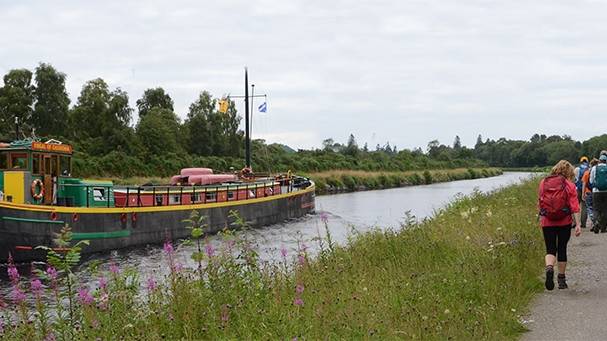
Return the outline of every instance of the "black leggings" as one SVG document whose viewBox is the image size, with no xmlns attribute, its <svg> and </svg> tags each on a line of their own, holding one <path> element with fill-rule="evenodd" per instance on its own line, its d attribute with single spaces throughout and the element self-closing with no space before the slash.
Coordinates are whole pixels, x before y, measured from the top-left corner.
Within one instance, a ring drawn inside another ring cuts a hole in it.
<svg viewBox="0 0 607 341">
<path fill-rule="evenodd" d="M 545 243 L 546 247 L 546 253 L 548 254 L 557 256 L 557 260 L 560 262 L 567 262 L 567 244 L 570 239 L 572 227 L 569 225 L 566 226 L 557 226 L 543 227 L 542 229 Z"/>
</svg>

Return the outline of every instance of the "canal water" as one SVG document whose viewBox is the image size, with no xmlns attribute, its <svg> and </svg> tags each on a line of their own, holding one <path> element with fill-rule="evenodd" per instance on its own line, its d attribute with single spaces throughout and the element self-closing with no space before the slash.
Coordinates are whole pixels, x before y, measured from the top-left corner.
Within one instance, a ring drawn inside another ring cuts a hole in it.
<svg viewBox="0 0 607 341">
<path fill-rule="evenodd" d="M 316 213 L 296 220 L 241 232 L 246 234 L 247 238 L 252 241 L 262 260 L 267 261 L 282 259 L 281 249 L 286 249 L 289 257 L 294 257 L 300 244 L 304 243 L 312 254 L 319 250 L 318 236 L 325 238 L 326 234 L 323 218 L 325 220 L 333 240 L 338 243 L 345 243 L 354 229 L 361 232 L 376 228 L 383 229 L 387 228 L 398 229 L 408 213 L 419 219 L 432 216 L 435 211 L 461 195 L 468 195 L 476 191 L 487 192 L 520 182 L 532 176 L 532 173 L 508 172 L 495 177 L 399 188 L 328 195 L 316 197 Z M 122 267 L 133 267 L 143 276 L 159 276 L 168 270 L 161 245 L 155 245 L 136 249 L 115 251 L 111 253 L 93 256 L 81 265 L 82 272 L 92 260 L 98 260 L 104 263 L 115 263 Z M 176 260 L 186 266 L 195 267 L 190 258 L 195 247 L 182 245 L 177 247 Z M 218 247 L 222 240 L 217 236 L 210 236 L 210 241 Z"/>
</svg>

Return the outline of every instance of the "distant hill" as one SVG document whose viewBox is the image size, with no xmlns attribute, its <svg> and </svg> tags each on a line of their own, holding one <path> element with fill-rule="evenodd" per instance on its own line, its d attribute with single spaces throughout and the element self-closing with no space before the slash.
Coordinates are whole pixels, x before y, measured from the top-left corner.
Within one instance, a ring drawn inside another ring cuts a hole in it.
<svg viewBox="0 0 607 341">
<path fill-rule="evenodd" d="M 287 153 L 296 153 L 297 151 L 290 147 L 286 145 L 278 143 L 274 143 L 269 146 L 271 146 L 275 147 L 280 148 L 286 152 Z"/>
</svg>

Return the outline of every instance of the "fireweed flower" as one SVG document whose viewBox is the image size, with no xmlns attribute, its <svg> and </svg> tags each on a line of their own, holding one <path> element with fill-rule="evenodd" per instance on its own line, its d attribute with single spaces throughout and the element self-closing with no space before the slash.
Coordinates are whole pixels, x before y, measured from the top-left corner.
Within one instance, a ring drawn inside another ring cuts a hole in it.
<svg viewBox="0 0 607 341">
<path fill-rule="evenodd" d="M 213 257 L 215 253 L 215 249 L 211 243 L 206 243 L 205 246 L 205 252 L 208 257 L 211 258 Z"/>
<path fill-rule="evenodd" d="M 304 302 L 303 301 L 300 297 L 296 297 L 298 298 L 295 298 L 293 304 L 299 307 L 303 306 Z"/>
<path fill-rule="evenodd" d="M 147 283 L 146 287 L 149 292 L 153 292 L 157 287 L 157 283 L 155 279 L 151 277 L 150 276 L 147 280 Z"/>
<path fill-rule="evenodd" d="M 49 266 L 46 271 L 46 275 L 48 276 L 51 281 L 55 281 L 56 280 L 58 275 L 57 271 L 54 267 L 50 266 Z"/>
<path fill-rule="evenodd" d="M 15 285 L 14 287 L 13 285 L 12 294 L 13 300 L 15 304 L 19 304 L 25 301 L 26 297 L 25 295 L 17 285 Z"/>
<path fill-rule="evenodd" d="M 94 302 L 94 298 L 93 297 L 90 293 L 87 288 L 83 287 L 78 290 L 78 299 L 82 305 L 90 305 Z"/>
<path fill-rule="evenodd" d="M 296 289 L 296 293 L 298 294 L 302 294 L 304 291 L 304 285 L 300 283 L 301 284 L 297 284 Z"/>
<path fill-rule="evenodd" d="M 112 274 L 117 275 L 119 272 L 119 268 L 117 264 L 116 263 L 112 263 L 109 268 L 109 270 Z"/>
<path fill-rule="evenodd" d="M 37 278 L 33 279 L 35 280 L 32 280 L 30 285 L 31 289 L 35 296 L 39 296 L 42 292 L 43 288 L 41 281 Z"/>
<path fill-rule="evenodd" d="M 49 333 L 49 335 L 48 333 L 44 339 L 44 341 L 56 341 L 56 339 L 53 333 Z"/>
<path fill-rule="evenodd" d="M 106 292 L 105 292 L 99 297 L 98 308 L 102 310 L 107 310 L 109 306 L 109 294 Z"/>
<path fill-rule="evenodd" d="M 8 267 L 7 270 L 8 275 L 10 280 L 14 283 L 18 282 L 20 277 L 18 270 L 15 266 L 15 265 L 11 263 Z"/>
<path fill-rule="evenodd" d="M 166 241 L 164 244 L 163 248 L 164 252 L 168 255 L 172 255 L 174 252 L 174 248 L 171 242 L 170 241 Z"/>
<path fill-rule="evenodd" d="M 328 218 L 329 218 L 327 213 L 325 211 L 321 211 L 323 212 L 320 212 L 320 218 L 323 223 L 326 224 L 328 223 Z"/>
<path fill-rule="evenodd" d="M 98 281 L 99 283 L 99 288 L 105 291 L 107 288 L 108 281 L 104 278 L 106 277 L 100 277 Z"/>
<path fill-rule="evenodd" d="M 298 256 L 298 264 L 302 266 L 305 264 L 305 258 L 304 254 L 300 253 Z"/>
<path fill-rule="evenodd" d="M 229 307 L 225 304 L 224 304 L 221 309 L 221 321 L 224 322 L 228 322 L 229 318 Z"/>
<path fill-rule="evenodd" d="M 285 258 L 287 257 L 287 250 L 285 246 L 282 246 L 280 250 L 282 257 Z"/>
</svg>

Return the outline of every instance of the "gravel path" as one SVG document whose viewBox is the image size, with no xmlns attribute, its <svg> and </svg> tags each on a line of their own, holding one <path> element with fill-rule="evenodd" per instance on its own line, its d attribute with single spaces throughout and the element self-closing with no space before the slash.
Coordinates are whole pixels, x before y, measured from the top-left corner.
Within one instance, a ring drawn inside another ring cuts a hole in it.
<svg viewBox="0 0 607 341">
<path fill-rule="evenodd" d="M 577 238 L 573 237 L 569 244 L 568 254 L 569 262 L 567 272 L 569 289 L 559 291 L 558 286 L 552 291 L 545 290 L 534 302 L 530 313 L 523 321 L 531 331 L 523 335 L 522 340 L 607 340 L 607 233 L 595 234 L 584 228 L 582 235 Z M 555 284 L 556 282 L 556 266 L 555 268 Z"/>
</svg>

